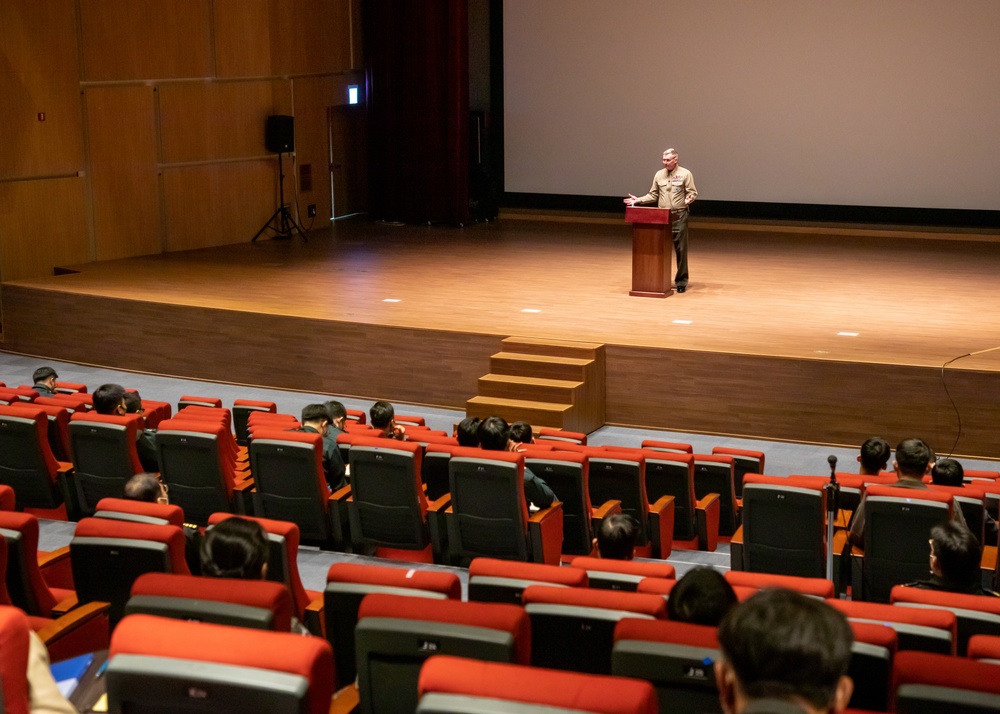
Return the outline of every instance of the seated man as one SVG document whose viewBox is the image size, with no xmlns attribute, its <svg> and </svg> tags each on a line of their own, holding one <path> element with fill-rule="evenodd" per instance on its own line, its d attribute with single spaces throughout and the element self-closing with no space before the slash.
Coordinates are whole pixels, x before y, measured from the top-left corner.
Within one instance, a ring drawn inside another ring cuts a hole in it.
<svg viewBox="0 0 1000 714">
<path fill-rule="evenodd" d="M 980 568 L 982 549 L 978 540 L 968 528 L 953 521 L 934 526 L 930 533 L 930 563 L 931 575 L 929 579 L 908 583 L 907 587 L 912 587 L 950 592 L 1000 597 L 996 592 L 984 589 L 982 585 Z"/>
<path fill-rule="evenodd" d="M 110 383 L 99 386 L 93 395 L 93 410 L 99 414 L 123 416 L 128 413 L 125 390 L 121 385 Z M 155 443 L 155 432 L 140 427 L 137 434 L 136 449 L 142 468 L 150 472 L 158 472 L 160 468 Z"/>
<path fill-rule="evenodd" d="M 518 421 L 511 424 L 510 431 L 510 440 L 514 443 L 516 452 L 522 450 L 521 444 L 529 444 L 534 443 L 533 436 L 533 431 L 531 425 L 524 421 Z"/>
<path fill-rule="evenodd" d="M 513 451 L 513 445 L 509 438 L 510 428 L 506 421 L 500 417 L 492 416 L 481 422 L 477 431 L 479 442 L 482 449 L 500 451 Z M 529 469 L 524 468 L 524 490 L 525 498 L 536 507 L 540 509 L 549 507 L 557 499 L 549 486 Z"/>
<path fill-rule="evenodd" d="M 47 366 L 43 366 L 35 370 L 33 374 L 33 384 L 32 389 L 37 392 L 39 396 L 48 397 L 54 396 L 55 392 L 56 383 L 58 376 L 55 370 L 51 367 Z"/>
<path fill-rule="evenodd" d="M 639 525 L 633 516 L 619 513 L 606 516 L 603 520 L 597 534 L 597 540 L 600 558 L 622 560 L 632 560 L 636 541 L 639 533 Z"/>
<path fill-rule="evenodd" d="M 763 590 L 730 610 L 719 625 L 718 634 L 721 656 L 715 664 L 715 676 L 722 708 L 726 714 L 759 713 L 815 714 L 844 711 L 853 691 L 853 682 L 847 675 L 854 635 L 844 615 L 822 601 L 787 590 L 775 588 Z"/>
<path fill-rule="evenodd" d="M 341 402 L 334 400 L 330 400 L 324 403 L 327 410 L 328 416 L 330 422 L 330 430 L 331 434 L 334 439 L 341 434 L 346 433 L 346 429 L 347 413 L 346 408 Z"/>
<path fill-rule="evenodd" d="M 405 428 L 395 423 L 393 406 L 389 402 L 383 401 L 378 401 L 370 408 L 369 415 L 369 420 L 372 427 L 381 432 L 380 436 L 400 440 L 405 439 Z"/>
<path fill-rule="evenodd" d="M 964 487 L 964 469 L 959 461 L 949 458 L 944 458 L 935 462 L 931 469 L 932 483 L 936 485 L 941 485 L 953 487 Z M 985 518 L 984 528 L 988 541 L 995 541 L 998 533 L 998 523 L 987 511 Z"/>
<path fill-rule="evenodd" d="M 478 432 L 478 428 L 481 422 L 480 418 L 476 417 L 467 417 L 458 423 L 455 436 L 460 445 L 467 447 L 479 447 Z"/>
<path fill-rule="evenodd" d="M 150 503 L 169 504 L 169 494 L 167 485 L 161 481 L 158 475 L 154 473 L 141 473 L 135 475 L 126 482 L 123 495 L 126 500 L 131 500 Z M 200 574 L 200 554 L 201 536 L 198 526 L 186 523 L 182 525 L 185 538 L 185 559 L 193 576 Z"/>
<path fill-rule="evenodd" d="M 891 450 L 888 442 L 880 437 L 871 437 L 862 444 L 859 455 L 857 459 L 860 464 L 860 475 L 876 476 L 887 469 L 887 465 L 891 455 Z"/>
<path fill-rule="evenodd" d="M 335 491 L 346 485 L 345 474 L 346 470 L 342 455 L 337 443 L 336 434 L 331 433 L 330 410 L 326 404 L 311 404 L 302 409 L 300 421 L 302 426 L 294 431 L 321 434 L 323 441 L 323 469 L 328 484 L 331 490 Z"/>
<path fill-rule="evenodd" d="M 707 565 L 694 568 L 681 577 L 670 592 L 667 604 L 668 617 L 672 620 L 676 621 L 717 627 L 725 615 L 738 603 L 738 599 L 732 587 L 722 574 Z"/>
</svg>

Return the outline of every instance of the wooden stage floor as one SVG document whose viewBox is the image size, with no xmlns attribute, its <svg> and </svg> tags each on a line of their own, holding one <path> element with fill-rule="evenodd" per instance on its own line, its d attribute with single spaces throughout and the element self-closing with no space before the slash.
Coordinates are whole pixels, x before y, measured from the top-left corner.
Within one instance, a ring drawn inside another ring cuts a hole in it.
<svg viewBox="0 0 1000 714">
<path fill-rule="evenodd" d="M 212 249 L 69 266 L 73 274 L 5 284 L 1 292 L 6 350 L 158 373 L 459 407 L 476 393 L 476 379 L 489 371 L 489 356 L 507 335 L 601 342 L 607 349 L 607 422 L 851 445 L 876 432 L 892 439 L 922 433 L 942 452 L 956 440 L 957 419 L 941 380 L 941 365 L 956 356 L 1000 346 L 1000 242 L 852 235 L 691 226 L 690 290 L 666 299 L 628 297 L 631 253 L 627 225 L 506 220 L 462 229 L 380 225 L 358 220 L 342 222 L 308 241 L 262 241 Z M 944 377 L 961 413 L 963 432 L 956 453 L 1000 457 L 999 350 L 958 360 Z M 99 339 L 101 321 L 112 335 Z"/>
</svg>

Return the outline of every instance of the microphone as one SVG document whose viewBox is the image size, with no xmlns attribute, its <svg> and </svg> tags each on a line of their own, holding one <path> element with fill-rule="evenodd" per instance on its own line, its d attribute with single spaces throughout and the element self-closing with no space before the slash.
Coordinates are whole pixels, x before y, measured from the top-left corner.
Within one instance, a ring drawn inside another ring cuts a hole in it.
<svg viewBox="0 0 1000 714">
<path fill-rule="evenodd" d="M 836 455 L 830 455 L 827 459 L 831 472 L 831 479 L 835 479 L 836 465 L 838 460 Z"/>
</svg>

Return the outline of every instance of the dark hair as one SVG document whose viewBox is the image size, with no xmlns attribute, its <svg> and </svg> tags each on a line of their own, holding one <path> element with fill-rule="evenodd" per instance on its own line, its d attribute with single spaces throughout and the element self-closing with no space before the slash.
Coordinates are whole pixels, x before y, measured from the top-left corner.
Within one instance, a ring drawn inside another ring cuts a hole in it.
<svg viewBox="0 0 1000 714">
<path fill-rule="evenodd" d="M 456 429 L 456 438 L 461 446 L 472 447 L 479 447 L 479 441 L 477 431 L 481 421 L 479 417 L 468 417 L 459 422 Z"/>
<path fill-rule="evenodd" d="M 130 500 L 155 503 L 161 494 L 161 489 L 160 480 L 156 474 L 152 473 L 140 473 L 131 477 L 126 483 L 124 489 L 124 498 Z"/>
<path fill-rule="evenodd" d="M 671 590 L 667 603 L 668 617 L 672 620 L 717 627 L 728 611 L 738 603 L 738 599 L 732 587 L 722 574 L 710 567 L 696 567 L 686 573 Z"/>
<path fill-rule="evenodd" d="M 889 443 L 883 438 L 879 437 L 871 437 L 864 442 L 860 449 L 860 463 L 865 472 L 875 476 L 878 472 L 885 470 L 891 455 L 891 451 Z"/>
<path fill-rule="evenodd" d="M 901 473 L 912 478 L 922 478 L 926 472 L 932 456 L 931 449 L 921 439 L 911 438 L 901 441 L 897 446 L 895 452 L 896 463 Z"/>
<path fill-rule="evenodd" d="M 125 402 L 126 413 L 138 413 L 142 408 L 142 399 L 138 392 L 130 391 L 125 391 L 123 398 Z"/>
<path fill-rule="evenodd" d="M 125 394 L 125 390 L 121 385 L 110 383 L 99 386 L 93 394 L 93 408 L 98 414 L 109 415 L 114 414 L 117 407 L 121 404 Z"/>
<path fill-rule="evenodd" d="M 477 430 L 477 435 L 479 443 L 482 449 L 487 450 L 502 451 L 507 449 L 508 445 L 510 428 L 507 422 L 503 418 L 496 416 L 491 416 L 480 423 Z"/>
<path fill-rule="evenodd" d="M 533 431 L 531 425 L 524 421 L 516 421 L 510 427 L 510 432 L 509 436 L 510 440 L 519 443 L 533 443 Z"/>
<path fill-rule="evenodd" d="M 34 383 L 39 383 L 51 377 L 55 377 L 58 378 L 58 375 L 52 367 L 48 366 L 43 366 L 34 370 L 32 378 Z"/>
<path fill-rule="evenodd" d="M 325 404 L 309 404 L 302 409 L 300 421 L 304 424 L 308 422 L 323 420 L 329 420 L 329 413 Z"/>
<path fill-rule="evenodd" d="M 394 419 L 394 408 L 389 402 L 383 401 L 377 401 L 371 407 L 369 413 L 371 426 L 378 429 L 386 429 Z"/>
<path fill-rule="evenodd" d="M 950 486 L 963 486 L 964 480 L 964 470 L 961 464 L 957 460 L 949 458 L 945 458 L 936 462 L 931 470 L 932 480 L 934 484 Z"/>
<path fill-rule="evenodd" d="M 933 527 L 930 532 L 932 552 L 937 557 L 942 579 L 960 591 L 978 590 L 981 582 L 980 565 L 982 549 L 978 539 L 967 527 L 953 521 L 947 521 Z"/>
<path fill-rule="evenodd" d="M 326 408 L 328 417 L 331 423 L 335 420 L 341 418 L 346 418 L 347 414 L 346 408 L 341 402 L 334 400 L 330 400 L 323 403 Z"/>
<path fill-rule="evenodd" d="M 631 560 L 639 531 L 639 525 L 635 518 L 628 514 L 611 514 L 603 519 L 597 535 L 598 548 L 601 558 L 621 560 Z"/>
<path fill-rule="evenodd" d="M 262 579 L 268 558 L 269 548 L 266 533 L 259 523 L 248 519 L 234 516 L 226 519 L 208 530 L 201 546 L 201 567 L 203 575 L 214 577 L 256 580 Z"/>
<path fill-rule="evenodd" d="M 781 588 L 768 588 L 730 609 L 718 627 L 718 639 L 722 655 L 732 668 L 744 692 L 750 699 L 802 697 L 817 708 L 828 708 L 833 702 L 840 678 L 846 674 L 851 657 L 853 633 L 844 615 L 823 601 Z"/>
</svg>

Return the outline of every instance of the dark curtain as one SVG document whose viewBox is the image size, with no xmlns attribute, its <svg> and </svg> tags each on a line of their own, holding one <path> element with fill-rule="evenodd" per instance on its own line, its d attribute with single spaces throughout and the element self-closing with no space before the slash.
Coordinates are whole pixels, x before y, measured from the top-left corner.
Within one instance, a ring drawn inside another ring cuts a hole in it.
<svg viewBox="0 0 1000 714">
<path fill-rule="evenodd" d="M 371 214 L 375 218 L 413 223 L 437 222 L 460 223 L 469 220 L 468 95 L 468 11 L 466 0 L 364 0 L 363 13 L 370 137 Z"/>
</svg>

